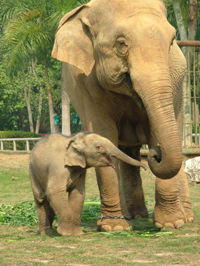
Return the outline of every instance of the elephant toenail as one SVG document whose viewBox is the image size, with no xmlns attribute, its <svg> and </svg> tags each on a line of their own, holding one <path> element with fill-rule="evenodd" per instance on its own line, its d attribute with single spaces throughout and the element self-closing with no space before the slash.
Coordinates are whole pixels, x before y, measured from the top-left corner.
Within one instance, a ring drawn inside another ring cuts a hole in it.
<svg viewBox="0 0 200 266">
<path fill-rule="evenodd" d="M 183 226 L 184 225 L 184 221 L 182 220 L 177 220 L 175 223 L 175 228 L 179 228 Z"/>
<path fill-rule="evenodd" d="M 112 230 L 111 226 L 107 225 L 102 225 L 101 228 L 102 233 L 103 232 L 107 232 L 112 231 Z"/>
<path fill-rule="evenodd" d="M 187 219 L 187 223 L 188 222 L 190 223 L 194 221 L 194 217 L 188 217 Z"/>
<path fill-rule="evenodd" d="M 154 223 L 156 227 L 161 228 L 164 226 L 158 222 L 156 222 Z"/>
<path fill-rule="evenodd" d="M 168 227 L 172 228 L 176 227 L 172 224 L 174 223 L 167 222 L 169 223 L 165 223 L 164 227 Z"/>
<path fill-rule="evenodd" d="M 125 229 L 123 227 L 118 225 L 119 226 L 115 226 L 113 229 L 113 231 L 121 231 Z"/>
</svg>

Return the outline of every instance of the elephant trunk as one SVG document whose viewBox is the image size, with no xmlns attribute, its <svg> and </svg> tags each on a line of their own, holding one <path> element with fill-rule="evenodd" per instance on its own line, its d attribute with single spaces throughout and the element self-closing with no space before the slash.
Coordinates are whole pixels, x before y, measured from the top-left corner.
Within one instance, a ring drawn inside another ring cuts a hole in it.
<svg viewBox="0 0 200 266">
<path fill-rule="evenodd" d="M 146 165 L 141 162 L 130 157 L 121 151 L 115 146 L 113 145 L 112 149 L 110 149 L 110 156 L 122 161 L 128 164 L 135 166 L 141 167 L 145 169 L 145 170 L 147 169 Z"/>
<path fill-rule="evenodd" d="M 167 69 L 161 73 L 157 73 L 157 77 L 152 80 L 153 73 L 145 76 L 145 81 L 137 80 L 136 82 L 133 77 L 131 77 L 133 81 L 135 90 L 138 94 L 142 100 L 147 113 L 150 125 L 151 136 L 150 139 L 154 140 L 149 142 L 150 150 L 148 156 L 148 163 L 151 170 L 156 176 L 163 179 L 167 179 L 172 177 L 176 175 L 181 167 L 182 159 L 181 141 L 179 135 L 175 117 L 173 102 L 173 98 L 171 85 L 171 81 L 169 76 L 169 72 Z"/>
</svg>

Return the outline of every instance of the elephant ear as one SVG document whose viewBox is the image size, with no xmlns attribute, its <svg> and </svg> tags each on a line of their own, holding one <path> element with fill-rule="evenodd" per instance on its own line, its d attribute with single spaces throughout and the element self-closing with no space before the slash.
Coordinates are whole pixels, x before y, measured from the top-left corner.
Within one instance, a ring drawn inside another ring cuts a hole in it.
<svg viewBox="0 0 200 266">
<path fill-rule="evenodd" d="M 56 59 L 70 64 L 78 68 L 84 72 L 88 76 L 92 70 L 94 63 L 93 48 L 92 43 L 89 37 L 84 29 L 84 25 L 83 21 L 87 21 L 85 15 L 90 5 L 83 5 L 68 13 L 61 19 L 56 35 L 54 45 L 52 52 L 52 57 Z"/>
<path fill-rule="evenodd" d="M 64 159 L 64 165 L 67 166 L 78 166 L 82 168 L 86 168 L 86 160 L 84 154 L 79 151 L 77 144 L 76 146 L 75 140 L 71 140 L 68 145 L 67 145 L 65 154 Z"/>
</svg>

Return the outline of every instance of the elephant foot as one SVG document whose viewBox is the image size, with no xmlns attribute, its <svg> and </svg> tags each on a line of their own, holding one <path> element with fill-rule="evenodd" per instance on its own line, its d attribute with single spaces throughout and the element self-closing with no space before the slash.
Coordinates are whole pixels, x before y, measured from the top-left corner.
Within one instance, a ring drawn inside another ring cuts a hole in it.
<svg viewBox="0 0 200 266">
<path fill-rule="evenodd" d="M 103 232 L 118 231 L 130 231 L 131 229 L 130 225 L 131 227 L 130 221 L 126 220 L 125 217 L 121 216 L 117 217 L 118 216 L 113 216 L 111 219 L 111 216 L 102 216 L 97 222 L 97 231 Z"/>
<path fill-rule="evenodd" d="M 72 235 L 81 235 L 85 233 L 82 231 L 80 227 L 76 227 L 78 228 L 73 228 L 72 231 Z"/>
<path fill-rule="evenodd" d="M 144 205 L 145 206 L 141 206 L 129 209 L 129 213 L 130 215 L 133 219 L 144 218 L 148 218 L 148 212 L 146 206 Z"/>
<path fill-rule="evenodd" d="M 57 229 L 58 234 L 63 236 L 72 235 L 72 230 L 67 228 L 64 228 L 60 226 L 58 226 Z"/>
<path fill-rule="evenodd" d="M 173 203 L 172 206 L 168 206 L 168 208 L 163 208 L 163 206 L 158 206 L 160 205 L 155 206 L 153 218 L 155 226 L 159 228 L 167 227 L 174 228 L 179 228 L 183 226 L 186 221 L 185 215 L 182 207 L 177 203 L 175 207 Z"/>
<path fill-rule="evenodd" d="M 194 215 L 192 211 L 191 203 L 189 202 L 182 202 L 185 214 L 186 220 L 186 222 L 190 223 L 194 221 Z"/>
<path fill-rule="evenodd" d="M 52 234 L 53 232 L 53 228 L 51 227 L 47 227 L 43 229 L 40 229 L 39 231 L 41 235 Z"/>
<path fill-rule="evenodd" d="M 63 235 L 61 236 L 75 235 L 79 235 L 84 234 L 80 227 L 76 227 L 71 229 L 65 229 L 58 226 L 57 230 L 58 234 Z"/>
</svg>

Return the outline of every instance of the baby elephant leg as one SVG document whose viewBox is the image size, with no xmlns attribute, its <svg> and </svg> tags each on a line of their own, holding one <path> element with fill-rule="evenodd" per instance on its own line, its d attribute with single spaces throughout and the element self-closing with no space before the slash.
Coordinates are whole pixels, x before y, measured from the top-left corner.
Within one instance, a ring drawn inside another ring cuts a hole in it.
<svg viewBox="0 0 200 266">
<path fill-rule="evenodd" d="M 53 210 L 50 206 L 48 201 L 45 198 L 44 200 L 40 202 L 36 199 L 35 200 L 37 213 L 38 217 L 39 225 L 39 230 L 41 234 L 44 234 L 52 232 L 52 225 L 54 218 L 55 214 Z"/>
<path fill-rule="evenodd" d="M 61 235 L 71 235 L 72 233 L 72 218 L 71 209 L 70 209 L 66 199 L 66 187 L 61 189 L 60 187 L 60 189 L 56 187 L 56 184 L 54 184 L 54 185 L 47 189 L 47 197 L 51 207 L 52 207 L 54 211 L 58 216 L 58 223 L 57 232 Z"/>
<path fill-rule="evenodd" d="M 84 173 L 80 176 L 78 181 L 76 184 L 75 188 L 69 192 L 69 202 L 70 208 L 72 211 L 72 234 L 74 235 L 78 235 L 83 234 L 83 233 L 80 227 L 82 210 L 85 196 L 85 170 Z"/>
</svg>

